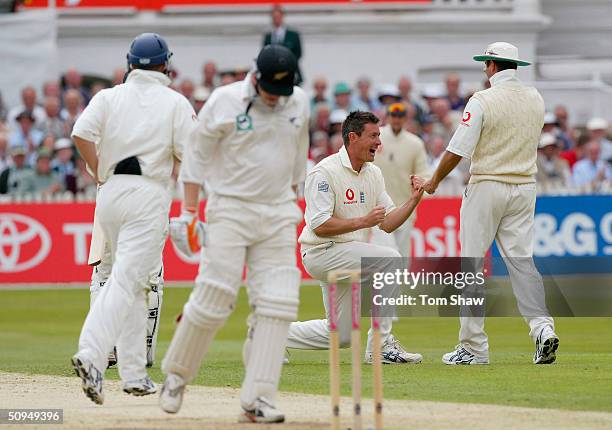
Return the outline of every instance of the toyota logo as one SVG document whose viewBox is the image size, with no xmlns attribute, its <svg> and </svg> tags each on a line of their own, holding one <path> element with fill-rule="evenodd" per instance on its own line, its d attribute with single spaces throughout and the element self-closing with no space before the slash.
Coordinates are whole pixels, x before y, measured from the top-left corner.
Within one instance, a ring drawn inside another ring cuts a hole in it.
<svg viewBox="0 0 612 430">
<path fill-rule="evenodd" d="M 19 272 L 24 271 L 36 266 L 46 258 L 49 253 L 51 246 L 51 239 L 49 234 L 45 227 L 36 220 L 27 216 L 21 214 L 7 213 L 0 213 L 0 273 Z"/>
</svg>

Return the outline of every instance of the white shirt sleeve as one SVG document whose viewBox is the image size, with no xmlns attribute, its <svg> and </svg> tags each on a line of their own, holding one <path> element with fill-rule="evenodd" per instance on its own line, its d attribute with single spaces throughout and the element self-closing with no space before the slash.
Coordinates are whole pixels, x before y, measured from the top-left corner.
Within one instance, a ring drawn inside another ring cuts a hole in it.
<svg viewBox="0 0 612 430">
<path fill-rule="evenodd" d="M 182 160 L 184 150 L 192 139 L 192 135 L 198 123 L 194 109 L 186 98 L 181 97 L 178 104 L 177 109 L 174 116 L 173 127 L 174 142 L 173 143 L 173 155 L 180 161 Z"/>
<path fill-rule="evenodd" d="M 93 97 L 87 106 L 78 118 L 72 130 L 71 137 L 78 137 L 87 141 L 95 143 L 99 141 L 103 130 L 106 117 L 106 102 L 104 98 L 105 91 L 103 89 Z"/>
<path fill-rule="evenodd" d="M 482 129 L 484 111 L 480 102 L 476 98 L 472 97 L 465 107 L 462 120 L 449 143 L 446 150 L 462 157 L 471 159 L 473 153 L 479 140 Z"/>
<path fill-rule="evenodd" d="M 214 92 L 213 95 L 200 111 L 198 116 L 199 120 L 190 140 L 185 147 L 179 175 L 179 182 L 188 183 L 202 184 L 209 172 L 216 150 L 223 135 L 223 132 L 220 126 L 215 120 L 215 116 L 214 107 L 218 99 L 214 97 Z"/>
<path fill-rule="evenodd" d="M 320 226 L 332 217 L 334 211 L 335 193 L 324 173 L 319 170 L 307 176 L 305 184 L 305 198 L 306 202 L 305 221 L 309 228 L 313 230 Z"/>
</svg>

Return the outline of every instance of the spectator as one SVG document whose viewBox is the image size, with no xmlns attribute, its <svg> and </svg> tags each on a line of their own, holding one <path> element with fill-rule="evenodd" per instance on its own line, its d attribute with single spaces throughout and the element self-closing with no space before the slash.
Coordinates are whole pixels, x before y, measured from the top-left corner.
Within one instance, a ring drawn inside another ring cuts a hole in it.
<svg viewBox="0 0 612 430">
<path fill-rule="evenodd" d="M 336 109 L 331 112 L 329 117 L 330 129 L 329 133 L 332 135 L 342 131 L 342 125 L 344 121 L 348 115 L 348 112 L 342 109 Z"/>
<path fill-rule="evenodd" d="M 82 77 L 76 68 L 69 68 L 65 73 L 63 77 L 64 85 L 63 93 L 66 94 L 66 92 L 70 90 L 74 90 L 78 91 L 81 97 L 82 103 L 84 107 L 88 104 L 91 97 L 90 92 L 87 88 L 82 85 Z"/>
<path fill-rule="evenodd" d="M 395 85 L 389 84 L 385 84 L 380 86 L 377 95 L 378 99 L 381 104 L 381 108 L 385 108 L 391 104 L 399 102 L 401 99 L 400 93 L 398 89 Z"/>
<path fill-rule="evenodd" d="M 190 79 L 186 78 L 181 81 L 181 82 L 179 86 L 179 91 L 183 96 L 187 98 L 192 105 L 194 105 L 194 103 L 193 94 L 195 90 L 195 86 L 193 81 Z"/>
<path fill-rule="evenodd" d="M 66 138 L 59 138 L 55 143 L 54 147 L 55 155 L 51 162 L 51 169 L 62 176 L 70 175 L 74 175 L 75 170 L 75 166 L 72 160 L 74 155 L 72 139 Z"/>
<path fill-rule="evenodd" d="M 314 108 L 320 103 L 328 104 L 329 100 L 326 95 L 327 89 L 327 83 L 326 79 L 322 77 L 319 77 L 314 80 L 313 85 L 314 96 L 311 99 L 311 109 L 314 113 Z"/>
<path fill-rule="evenodd" d="M 97 187 L 95 180 L 87 170 L 86 164 L 82 157 L 78 156 L 76 158 L 75 183 L 76 193 L 83 193 L 87 195 L 95 198 Z"/>
<path fill-rule="evenodd" d="M 312 134 L 311 140 L 310 155 L 307 161 L 307 173 L 318 163 L 322 160 L 329 155 L 329 138 L 328 134 L 322 131 L 318 131 Z"/>
<path fill-rule="evenodd" d="M 588 186 L 593 190 L 597 190 L 606 181 L 612 180 L 612 168 L 608 162 L 600 159 L 601 146 L 599 140 L 591 139 L 586 146 L 586 157 L 575 164 L 573 171 L 573 181 L 576 186 L 583 187 Z"/>
<path fill-rule="evenodd" d="M 44 83 L 42 88 L 43 92 L 42 95 L 45 100 L 49 97 L 55 97 L 61 100 L 61 86 L 57 80 L 49 80 Z"/>
<path fill-rule="evenodd" d="M 449 142 L 461 120 L 462 113 L 457 111 L 451 111 L 450 106 L 450 102 L 445 98 L 436 98 L 431 103 L 431 111 L 433 122 L 433 126 L 432 133 L 435 134 L 444 136 L 446 142 Z"/>
<path fill-rule="evenodd" d="M 541 136 L 538 148 L 536 181 L 539 193 L 545 194 L 549 194 L 560 191 L 567 190 L 571 185 L 571 173 L 568 162 L 564 159 L 559 157 L 561 144 L 556 136 L 550 133 L 546 133 Z"/>
<path fill-rule="evenodd" d="M 415 111 L 415 118 L 419 125 L 423 124 L 429 120 L 429 116 L 427 110 L 423 105 L 421 101 L 415 99 L 412 95 L 412 83 L 410 79 L 406 76 L 400 76 L 398 83 L 398 89 L 402 102 L 412 105 Z"/>
<path fill-rule="evenodd" d="M 45 118 L 45 112 L 43 108 L 37 104 L 37 97 L 35 89 L 31 86 L 27 86 L 21 90 L 21 95 L 22 103 L 19 105 L 11 109 L 8 114 L 9 127 L 14 127 L 16 124 L 16 119 L 18 115 L 24 111 L 30 111 L 34 118 L 36 125 L 41 124 Z"/>
<path fill-rule="evenodd" d="M 193 94 L 194 104 L 194 109 L 197 114 L 205 104 L 209 97 L 211 92 L 208 87 L 201 86 L 196 89 Z"/>
<path fill-rule="evenodd" d="M 381 108 L 381 103 L 376 99 L 371 97 L 370 93 L 371 83 L 369 79 L 365 77 L 361 77 L 357 82 L 357 87 L 358 93 L 353 97 L 352 105 L 357 107 L 357 109 L 364 111 L 374 112 L 378 112 Z"/>
<path fill-rule="evenodd" d="M 64 92 L 63 99 L 64 109 L 62 110 L 60 115 L 65 122 L 65 131 L 64 135 L 68 136 L 71 134 L 73 126 L 83 109 L 83 101 L 81 93 L 74 89 L 70 89 Z"/>
<path fill-rule="evenodd" d="M 211 61 L 207 61 L 203 66 L 202 73 L 203 76 L 201 86 L 209 90 L 209 93 L 213 91 L 219 84 L 217 74 L 217 68 L 215 63 Z"/>
<path fill-rule="evenodd" d="M 607 139 L 607 132 L 609 127 L 609 123 L 605 119 L 601 118 L 593 118 L 587 122 L 587 128 L 590 133 L 590 135 L 593 140 L 597 140 L 600 144 L 600 159 L 606 161 L 612 160 L 612 141 Z"/>
<path fill-rule="evenodd" d="M 64 180 L 61 175 L 55 172 L 51 168 L 51 155 L 52 153 L 45 148 L 41 148 L 37 154 L 36 166 L 32 180 L 33 193 L 40 193 L 44 196 L 50 196 L 64 189 Z"/>
<path fill-rule="evenodd" d="M 45 99 L 44 106 L 46 117 L 39 129 L 42 131 L 43 135 L 52 135 L 56 139 L 63 137 L 65 132 L 65 121 L 60 117 L 61 108 L 59 98 L 52 96 L 50 96 Z"/>
<path fill-rule="evenodd" d="M 586 144 L 590 141 L 590 137 L 584 132 L 578 139 L 575 146 L 566 151 L 561 152 L 560 157 L 566 160 L 570 168 L 573 169 L 573 167 L 577 161 L 583 159 L 585 156 Z"/>
<path fill-rule="evenodd" d="M 329 134 L 330 132 L 330 109 L 327 103 L 318 103 L 314 108 L 314 114 L 312 117 L 311 132 L 319 131 L 323 131 Z"/>
<path fill-rule="evenodd" d="M 569 124 L 569 115 L 566 107 L 562 105 L 557 105 L 554 110 L 554 113 L 558 130 L 557 136 L 558 140 L 562 143 L 562 150 L 568 150 L 574 146 L 574 130 L 572 130 Z"/>
<path fill-rule="evenodd" d="M 441 85 L 433 83 L 435 84 L 428 84 L 424 86 L 421 94 L 427 106 L 428 111 L 432 112 L 432 105 L 435 100 L 440 99 L 445 99 L 446 94 L 444 90 Z"/>
<path fill-rule="evenodd" d="M 299 32 L 288 28 L 284 24 L 284 11 L 280 5 L 274 5 L 271 11 L 272 27 L 272 31 L 266 33 L 264 37 L 263 45 L 278 44 L 285 46 L 294 54 L 298 63 L 298 67 L 295 76 L 295 84 L 300 85 L 303 81 L 303 76 L 299 64 L 302 54 L 301 40 Z"/>
<path fill-rule="evenodd" d="M 108 85 L 105 83 L 101 81 L 96 81 L 91 85 L 91 89 L 90 91 L 91 97 L 93 97 L 100 91 L 106 88 L 108 88 Z"/>
<path fill-rule="evenodd" d="M 5 105 L 2 97 L 2 93 L 0 91 L 0 123 L 4 123 L 7 119 L 8 113 L 8 111 Z"/>
<path fill-rule="evenodd" d="M 113 72 L 111 79 L 111 86 L 114 87 L 114 86 L 122 84 L 124 81 L 125 76 L 126 72 L 126 69 L 122 68 L 116 68 Z"/>
<path fill-rule="evenodd" d="M 351 112 L 357 110 L 357 106 L 352 103 L 351 96 L 351 89 L 349 85 L 345 82 L 338 82 L 334 88 L 334 102 L 331 110 L 343 110 L 347 112 Z"/>
<path fill-rule="evenodd" d="M 550 112 L 546 112 L 544 116 L 544 122 L 542 130 L 542 134 L 552 134 L 556 136 L 557 132 L 556 129 L 557 125 L 556 118 L 554 114 Z"/>
<path fill-rule="evenodd" d="M 0 132 L 0 172 L 4 171 L 7 168 L 12 166 L 12 159 L 9 153 L 8 136 L 6 132 Z"/>
<path fill-rule="evenodd" d="M 469 162 L 466 160 L 462 160 L 457 168 L 453 169 L 441 182 L 436 191 L 435 195 L 440 197 L 459 196 L 462 194 L 465 187 L 466 179 L 465 171 L 469 169 Z M 434 172 L 438 166 L 446 149 L 447 143 L 444 136 L 438 135 L 431 135 L 428 145 L 431 159 L 430 167 L 430 171 Z M 466 162 L 468 164 L 467 168 L 461 165 Z"/>
<path fill-rule="evenodd" d="M 30 110 L 25 110 L 20 113 L 15 118 L 17 125 L 9 137 L 9 147 L 23 147 L 28 154 L 35 152 L 41 144 L 44 136 L 42 132 L 34 127 L 34 116 Z"/>
<path fill-rule="evenodd" d="M 454 111 L 460 111 L 462 112 L 466 104 L 465 98 L 461 95 L 460 90 L 460 78 L 459 74 L 455 73 L 449 73 L 446 77 L 445 81 L 446 89 L 446 98 L 450 104 L 450 109 Z"/>
<path fill-rule="evenodd" d="M 338 152 L 342 147 L 344 144 L 343 138 L 341 133 L 334 133 L 330 138 L 330 154 L 334 154 Z"/>
<path fill-rule="evenodd" d="M 234 70 L 234 77 L 235 81 L 242 81 L 247 78 L 246 77 L 249 71 L 249 67 L 236 67 Z"/>
<path fill-rule="evenodd" d="M 232 83 L 236 81 L 236 77 L 233 69 L 231 70 L 223 70 L 219 72 L 220 80 L 220 86 L 223 86 Z"/>
<path fill-rule="evenodd" d="M 29 192 L 33 192 L 32 183 L 33 170 L 26 165 L 26 148 L 23 146 L 10 147 L 10 151 L 12 159 L 12 166 L 5 169 L 0 174 L 0 194 L 20 195 Z"/>
</svg>

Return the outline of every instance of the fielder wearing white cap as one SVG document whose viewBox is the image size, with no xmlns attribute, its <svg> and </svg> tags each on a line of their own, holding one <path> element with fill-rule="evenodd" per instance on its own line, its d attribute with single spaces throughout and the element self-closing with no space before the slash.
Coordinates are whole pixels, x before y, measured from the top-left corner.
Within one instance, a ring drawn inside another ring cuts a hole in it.
<svg viewBox="0 0 612 430">
<path fill-rule="evenodd" d="M 519 309 L 530 327 L 530 334 L 537 348 L 532 362 L 545 365 L 554 362 L 559 340 L 554 331 L 554 323 L 546 308 L 542 279 L 533 262 L 534 214 L 536 195 L 535 181 L 537 150 L 544 119 L 544 101 L 536 89 L 525 85 L 516 77 L 517 66 L 526 66 L 531 63 L 519 58 L 518 49 L 507 42 L 496 42 L 488 46 L 484 54 L 475 56 L 473 60 L 486 62 L 484 70 L 491 83 L 491 88 L 475 93 L 466 106 L 461 124 L 451 140 L 438 167 L 429 181 L 424 181 L 423 188 L 432 195 L 442 179 L 452 171 L 463 157 L 471 159 L 471 177 L 464 193 L 460 217 L 461 257 L 483 258 L 495 239 L 507 266 Z M 489 364 L 488 338 L 484 330 L 484 317 L 460 317 L 459 344 L 455 350 L 442 356 L 445 364 Z"/>
</svg>

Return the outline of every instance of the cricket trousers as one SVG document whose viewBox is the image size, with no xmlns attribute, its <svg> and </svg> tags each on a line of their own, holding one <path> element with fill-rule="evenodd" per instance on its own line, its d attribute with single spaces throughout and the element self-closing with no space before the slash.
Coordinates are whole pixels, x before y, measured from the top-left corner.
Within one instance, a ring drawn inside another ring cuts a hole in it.
<svg viewBox="0 0 612 430">
<path fill-rule="evenodd" d="M 380 262 L 376 264 L 377 271 L 392 271 L 396 268 L 400 254 L 393 248 L 361 242 L 353 241 L 345 243 L 328 242 L 302 251 L 302 261 L 305 268 L 312 277 L 320 281 L 326 318 L 322 319 L 295 322 L 290 325 L 287 345 L 288 349 L 329 349 L 329 305 L 327 276 L 329 272 L 337 270 L 361 270 L 361 257 L 380 258 Z M 341 348 L 350 346 L 352 316 L 351 315 L 351 281 L 346 277 L 338 282 L 337 297 L 338 332 Z M 391 334 L 392 317 L 381 318 L 381 338 L 383 345 Z M 372 340 L 373 332 L 371 327 L 368 332 L 368 338 L 366 352 L 372 352 Z M 362 272 L 362 282 L 366 280 Z"/>
<path fill-rule="evenodd" d="M 534 341 L 544 327 L 549 326 L 554 329 L 554 323 L 547 310 L 545 302 L 545 295 L 542 279 L 533 261 L 534 215 L 536 196 L 536 183 L 522 184 L 511 184 L 493 181 L 483 181 L 467 185 L 463 197 L 460 215 L 460 229 L 461 257 L 483 258 L 495 240 L 506 265 L 520 312 L 530 328 L 530 335 Z M 488 357 L 488 338 L 484 329 L 484 317 L 460 317 L 459 343 L 475 355 Z"/>
<path fill-rule="evenodd" d="M 159 268 L 171 199 L 166 187 L 160 182 L 142 176 L 132 175 L 114 175 L 101 187 L 97 200 L 97 215 L 114 259 L 110 276 L 90 309 L 83 326 L 79 340 L 79 354 L 92 362 L 103 373 L 107 366 L 108 354 L 116 344 L 120 359 L 118 365 L 121 378 L 125 381 L 143 378 L 146 374 L 146 329 L 147 313 L 146 296 L 150 274 Z M 122 363 L 122 357 L 131 357 L 126 369 Z"/>
</svg>

